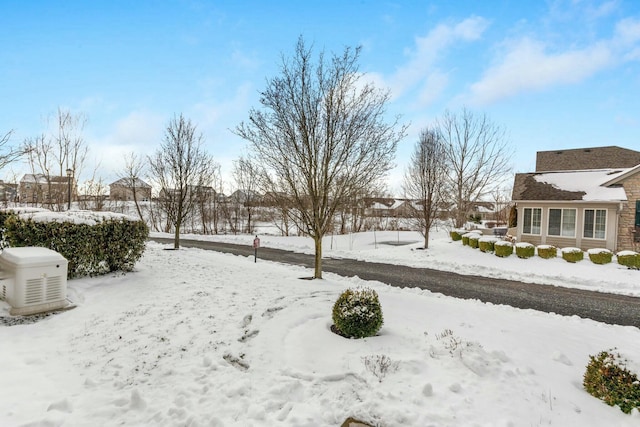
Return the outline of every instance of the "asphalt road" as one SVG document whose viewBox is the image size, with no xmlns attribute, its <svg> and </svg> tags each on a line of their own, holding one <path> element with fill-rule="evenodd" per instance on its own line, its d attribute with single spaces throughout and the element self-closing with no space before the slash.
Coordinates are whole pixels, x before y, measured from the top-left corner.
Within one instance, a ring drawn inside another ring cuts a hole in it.
<svg viewBox="0 0 640 427">
<path fill-rule="evenodd" d="M 640 327 L 640 298 L 560 287 L 527 283 L 509 280 L 459 274 L 424 268 L 416 268 L 390 264 L 366 262 L 349 259 L 324 258 L 323 263 L 323 271 L 330 272 L 349 277 L 357 276 L 365 280 L 375 280 L 397 287 L 417 287 L 457 298 L 472 299 L 526 309 L 530 309 L 569 316 L 574 315 L 606 323 Z M 260 248 L 258 252 L 259 259 L 304 266 L 313 269 L 314 256 L 270 248 Z M 252 246 L 223 243 L 181 239 L 181 247 L 193 247 L 245 256 L 255 255 Z M 155 242 L 174 244 L 172 238 L 152 238 Z"/>
</svg>

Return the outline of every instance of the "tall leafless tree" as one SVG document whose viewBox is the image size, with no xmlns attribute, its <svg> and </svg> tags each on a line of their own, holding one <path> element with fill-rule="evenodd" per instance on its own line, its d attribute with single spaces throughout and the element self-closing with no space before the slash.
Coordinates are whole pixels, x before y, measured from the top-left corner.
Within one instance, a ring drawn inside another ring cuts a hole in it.
<svg viewBox="0 0 640 427">
<path fill-rule="evenodd" d="M 260 99 L 262 109 L 251 109 L 249 121 L 241 123 L 236 129 L 236 133 L 250 142 L 253 154 L 263 168 L 266 186 L 263 190 L 286 194 L 293 220 L 314 240 L 315 248 L 314 278 L 322 278 L 322 239 L 332 225 L 335 213 L 340 203 L 381 179 L 391 168 L 397 143 L 404 135 L 406 127 L 398 125 L 398 117 L 387 123 L 385 107 L 390 97 L 389 92 L 377 89 L 373 84 L 364 81 L 357 65 L 360 49 L 345 48 L 343 54 L 332 54 L 328 60 L 322 52 L 315 58 L 300 36 L 291 58 L 283 55 L 279 76 L 269 79 Z"/>
<path fill-rule="evenodd" d="M 54 127 L 48 135 L 44 133 L 38 136 L 26 139 L 22 148 L 27 154 L 30 167 L 33 174 L 42 174 L 46 183 L 48 200 L 39 200 L 40 203 L 44 202 L 51 208 L 57 207 L 61 209 L 68 195 L 66 191 L 62 191 L 68 170 L 72 171 L 72 177 L 68 178 L 75 181 L 81 175 L 88 152 L 88 147 L 82 134 L 87 118 L 82 114 L 73 114 L 69 111 L 59 108 L 55 117 Z"/>
<path fill-rule="evenodd" d="M 430 230 L 438 218 L 438 211 L 442 206 L 442 197 L 447 174 L 445 152 L 445 146 L 437 131 L 431 129 L 423 129 L 420 133 L 405 174 L 403 186 L 406 197 L 412 199 L 415 211 L 413 219 L 424 238 L 424 248 L 428 249 Z"/>
<path fill-rule="evenodd" d="M 441 119 L 437 119 L 436 130 L 441 136 L 446 148 L 446 157 L 448 165 L 447 184 L 450 198 L 453 203 L 453 215 L 456 227 L 462 227 L 467 219 L 475 202 L 479 201 L 492 192 L 495 187 L 503 185 L 505 180 L 511 176 L 513 149 L 507 139 L 503 128 L 491 121 L 486 114 L 476 114 L 464 107 L 460 113 L 445 112 Z"/>
<path fill-rule="evenodd" d="M 172 118 L 167 126 L 163 140 L 160 147 L 153 156 L 148 157 L 151 176 L 161 190 L 159 199 L 160 207 L 166 216 L 167 224 L 174 228 L 174 248 L 178 249 L 180 245 L 180 231 L 183 224 L 195 211 L 202 189 L 210 186 L 215 165 L 214 159 L 203 149 L 204 139 L 202 133 L 196 133 L 196 126 L 182 115 Z"/>
<path fill-rule="evenodd" d="M 252 218 L 252 214 L 258 202 L 257 197 L 259 172 L 257 167 L 253 161 L 249 158 L 240 156 L 233 164 L 233 175 L 235 183 L 238 189 L 243 195 L 243 200 L 239 200 L 246 213 L 246 224 L 244 228 L 244 233 L 252 233 L 253 229 Z"/>
<path fill-rule="evenodd" d="M 120 171 L 119 175 L 125 182 L 126 187 L 130 189 L 136 210 L 141 221 L 145 221 L 140 204 L 140 190 L 143 184 L 142 177 L 145 172 L 145 164 L 140 156 L 133 152 L 126 154 L 124 159 L 125 163 L 122 170 Z"/>
</svg>

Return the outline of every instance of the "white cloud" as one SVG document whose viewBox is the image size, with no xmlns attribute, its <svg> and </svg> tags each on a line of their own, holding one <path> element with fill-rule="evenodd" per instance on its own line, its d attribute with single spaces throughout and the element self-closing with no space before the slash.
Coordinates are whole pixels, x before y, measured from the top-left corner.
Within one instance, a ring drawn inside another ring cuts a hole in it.
<svg viewBox="0 0 640 427">
<path fill-rule="evenodd" d="M 528 38 L 524 38 L 512 45 L 500 62 L 487 70 L 480 81 L 471 85 L 470 104 L 485 104 L 523 92 L 541 90 L 555 85 L 577 83 L 592 75 L 600 70 L 613 64 L 615 60 L 609 47 L 606 43 L 599 43 L 580 50 L 573 50 L 557 53 L 548 53 L 544 43 Z"/>
<path fill-rule="evenodd" d="M 144 156 L 151 154 L 161 141 L 167 118 L 156 114 L 144 111 L 132 111 L 126 116 L 117 121 L 113 127 L 107 131 L 105 135 L 92 138 L 88 138 L 90 158 L 85 168 L 83 175 L 91 175 L 96 167 L 100 169 L 98 174 L 109 180 L 113 179 L 124 166 L 124 157 L 131 152 Z"/>
<path fill-rule="evenodd" d="M 489 25 L 488 21 L 481 17 L 471 17 L 454 25 L 439 25 L 424 37 L 416 37 L 415 42 L 415 48 L 407 52 L 410 60 L 396 71 L 388 80 L 394 97 L 398 97 L 417 85 L 424 81 L 446 83 L 446 79 L 442 79 L 442 72 L 434 70 L 435 63 L 445 50 L 454 44 L 461 41 L 466 42 L 474 41 L 480 38 Z"/>
</svg>

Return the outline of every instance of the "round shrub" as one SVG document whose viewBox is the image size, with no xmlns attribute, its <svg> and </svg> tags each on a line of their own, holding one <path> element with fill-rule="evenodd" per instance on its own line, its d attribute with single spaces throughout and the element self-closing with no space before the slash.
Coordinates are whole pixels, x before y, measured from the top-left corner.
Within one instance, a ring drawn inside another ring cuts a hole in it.
<svg viewBox="0 0 640 427">
<path fill-rule="evenodd" d="M 472 237 L 478 236 L 479 234 L 480 233 L 473 231 L 475 232 L 470 232 L 463 234 L 462 235 L 462 244 L 466 246 L 470 244 L 469 242 L 469 238 Z"/>
<path fill-rule="evenodd" d="M 603 264 L 607 264 L 611 262 L 613 254 L 610 250 L 606 249 L 589 249 L 588 254 L 589 258 L 593 263 L 602 265 Z"/>
<path fill-rule="evenodd" d="M 568 247 L 570 248 L 563 248 L 561 251 L 562 254 L 562 258 L 568 262 L 574 263 L 583 260 L 584 256 L 584 254 L 582 250 L 578 248 L 572 247 Z"/>
<path fill-rule="evenodd" d="M 640 269 L 640 254 L 633 251 L 622 251 L 617 254 L 617 258 L 618 264 L 625 266 L 631 269 Z"/>
<path fill-rule="evenodd" d="M 376 292 L 369 288 L 363 288 L 361 289 L 348 289 L 342 293 L 333 306 L 332 317 L 335 326 L 338 332 L 342 335 L 349 338 L 361 338 L 373 336 L 379 331 L 383 323 L 383 316 L 381 306 Z"/>
<path fill-rule="evenodd" d="M 502 240 L 496 242 L 494 246 L 495 254 L 497 256 L 502 257 L 506 257 L 510 256 L 513 252 L 513 246 L 511 242 L 510 242 Z"/>
<path fill-rule="evenodd" d="M 498 239 L 494 237 L 481 237 L 478 241 L 479 249 L 483 252 L 494 252 L 494 246 Z"/>
<path fill-rule="evenodd" d="M 516 244 L 516 249 L 515 247 L 516 254 L 518 257 L 524 259 L 533 257 L 535 254 L 535 247 L 533 244 L 525 242 L 521 242 Z"/>
<path fill-rule="evenodd" d="M 604 351 L 595 356 L 589 356 L 590 361 L 587 366 L 583 379 L 583 385 L 586 391 L 595 397 L 602 400 L 610 406 L 618 405 L 621 410 L 625 413 L 629 413 L 635 408 L 640 409 L 640 381 L 638 381 L 637 375 L 627 369 L 624 359 L 618 354 L 611 351 Z"/>
<path fill-rule="evenodd" d="M 557 256 L 557 249 L 555 246 L 549 245 L 539 245 L 537 248 L 538 256 L 542 258 L 547 259 L 556 258 Z"/>
<path fill-rule="evenodd" d="M 459 230 L 453 230 L 450 232 L 450 236 L 453 241 L 458 241 L 462 240 L 462 234 L 464 233 Z"/>
<path fill-rule="evenodd" d="M 472 233 L 472 234 L 469 238 L 469 245 L 470 247 L 475 249 L 479 247 L 479 243 L 480 235 L 476 233 Z"/>
</svg>

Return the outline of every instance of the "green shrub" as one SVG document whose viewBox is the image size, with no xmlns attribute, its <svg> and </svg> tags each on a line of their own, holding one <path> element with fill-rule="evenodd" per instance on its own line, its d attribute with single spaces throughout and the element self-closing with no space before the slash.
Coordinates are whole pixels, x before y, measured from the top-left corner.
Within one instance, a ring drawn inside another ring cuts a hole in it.
<svg viewBox="0 0 640 427">
<path fill-rule="evenodd" d="M 476 233 L 473 233 L 469 238 L 469 245 L 470 247 L 475 249 L 479 247 L 479 243 L 480 235 Z"/>
<path fill-rule="evenodd" d="M 632 251 L 622 251 L 617 254 L 617 258 L 618 264 L 625 266 L 631 269 L 640 269 L 640 254 Z"/>
<path fill-rule="evenodd" d="M 468 246 L 470 244 L 469 242 L 469 238 L 472 237 L 479 236 L 479 233 L 477 232 L 469 232 L 462 234 L 462 243 L 464 246 Z"/>
<path fill-rule="evenodd" d="M 533 257 L 535 254 L 535 246 L 532 244 L 524 242 L 523 242 L 516 244 L 516 250 L 515 248 L 516 255 L 520 258 L 524 259 Z"/>
<path fill-rule="evenodd" d="M 613 254 L 610 250 L 606 249 L 589 249 L 588 254 L 589 258 L 593 263 L 603 265 L 601 264 L 606 264 L 611 263 Z"/>
<path fill-rule="evenodd" d="M 462 232 L 459 230 L 453 230 L 450 232 L 450 236 L 453 241 L 458 241 L 462 240 Z"/>
<path fill-rule="evenodd" d="M 68 278 L 99 275 L 115 271 L 131 271 L 144 252 L 146 240 L 149 232 L 147 225 L 143 222 L 123 215 L 77 211 L 52 215 L 51 211 L 42 215 L 34 214 L 6 215 L 4 236 L 11 247 L 34 246 L 44 247 L 57 251 L 68 260 Z"/>
<path fill-rule="evenodd" d="M 562 258 L 568 262 L 574 263 L 583 260 L 584 256 L 584 252 L 581 249 L 577 248 L 563 248 L 561 251 Z"/>
<path fill-rule="evenodd" d="M 549 245 L 539 245 L 537 248 L 538 256 L 545 259 L 549 259 L 557 257 L 557 248 L 553 246 Z"/>
<path fill-rule="evenodd" d="M 513 246 L 510 242 L 501 240 L 501 241 L 496 242 L 494 246 L 495 251 L 495 255 L 501 257 L 506 257 L 510 256 L 513 252 Z"/>
<path fill-rule="evenodd" d="M 494 252 L 494 247 L 497 240 L 496 238 L 492 237 L 481 237 L 478 242 L 478 246 L 481 251 L 484 252 Z"/>
<path fill-rule="evenodd" d="M 346 337 L 353 338 L 361 338 L 373 336 L 379 331 L 383 323 L 383 315 L 377 294 L 374 290 L 367 288 L 361 289 L 348 289 L 342 293 L 333 306 L 332 317 L 335 326 L 340 334 Z"/>
<path fill-rule="evenodd" d="M 611 351 L 604 351 L 595 356 L 589 356 L 590 361 L 587 365 L 583 380 L 583 386 L 587 392 L 611 406 L 618 405 L 621 410 L 625 413 L 629 413 L 635 408 L 640 408 L 640 384 L 636 374 L 631 372 L 627 369 L 624 361 L 619 354 L 615 353 Z"/>
</svg>

